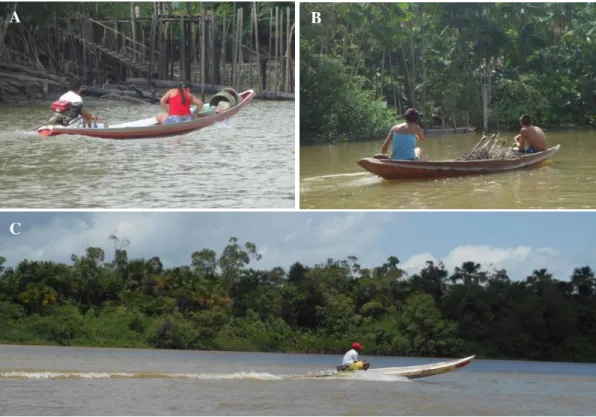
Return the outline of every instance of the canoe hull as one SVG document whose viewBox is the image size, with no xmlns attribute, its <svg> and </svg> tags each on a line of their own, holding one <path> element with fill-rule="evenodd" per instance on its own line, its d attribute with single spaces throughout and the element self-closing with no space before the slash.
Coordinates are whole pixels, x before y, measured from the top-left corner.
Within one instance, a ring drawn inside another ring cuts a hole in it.
<svg viewBox="0 0 596 417">
<path fill-rule="evenodd" d="M 469 365 L 476 356 L 472 356 L 454 361 L 449 361 L 432 364 L 420 365 L 404 367 L 386 368 L 379 368 L 373 371 L 379 372 L 385 375 L 405 377 L 412 379 L 420 378 L 438 375 L 457 370 Z"/>
<path fill-rule="evenodd" d="M 40 136 L 75 135 L 79 135 L 105 139 L 122 140 L 159 138 L 168 137 L 189 133 L 204 128 L 232 117 L 245 107 L 254 98 L 256 94 L 254 90 L 248 90 L 240 94 L 242 101 L 237 105 L 221 113 L 196 119 L 192 121 L 167 125 L 160 125 L 156 124 L 148 126 L 132 127 L 88 128 L 71 128 L 59 126 L 42 126 L 36 131 Z"/>
<path fill-rule="evenodd" d="M 494 173 L 520 169 L 530 167 L 543 162 L 554 155 L 560 148 L 560 144 L 542 152 L 524 155 L 514 160 L 494 160 L 460 161 L 451 160 L 445 161 L 411 161 L 369 158 L 364 158 L 358 161 L 359 165 L 366 170 L 387 180 L 423 178 L 450 177 Z"/>
</svg>

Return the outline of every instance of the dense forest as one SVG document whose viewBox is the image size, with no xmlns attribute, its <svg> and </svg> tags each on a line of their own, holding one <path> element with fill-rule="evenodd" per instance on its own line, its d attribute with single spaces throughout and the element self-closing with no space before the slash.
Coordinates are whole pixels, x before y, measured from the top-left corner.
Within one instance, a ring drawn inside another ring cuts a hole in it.
<svg viewBox="0 0 596 417">
<path fill-rule="evenodd" d="M 570 279 L 555 278 L 545 269 L 533 271 L 528 277 L 509 277 L 505 270 L 486 271 L 473 261 L 464 263 L 450 272 L 441 264 L 430 262 L 416 274 L 407 277 L 393 255 L 381 266 L 363 269 L 354 256 L 311 266 L 295 263 L 286 270 L 280 267 L 259 271 L 248 266 L 262 257 L 253 243 L 240 244 L 236 238 L 231 238 L 221 254 L 207 248 L 192 253 L 190 265 L 166 269 L 158 256 L 148 259 L 128 259 L 127 240 L 111 236 L 114 247 L 113 261 L 107 261 L 105 250 L 90 246 L 82 256 L 72 255 L 72 264 L 24 260 L 14 267 L 5 267 L 6 259 L 0 257 L 0 342 L 6 343 L 249 351 L 325 353 L 341 353 L 356 339 L 365 345 L 365 355 L 448 356 L 477 355 L 481 357 L 563 361 L 596 361 L 596 277 L 589 266 L 572 270 Z"/>
<path fill-rule="evenodd" d="M 353 3 L 349 4 L 302 4 L 300 46 L 301 142 L 305 144 L 331 140 L 368 140 L 381 138 L 408 107 L 416 107 L 422 114 L 422 125 L 428 128 L 462 126 L 468 123 L 485 131 L 519 127 L 519 117 L 526 112 L 532 114 L 537 124 L 543 126 L 593 125 L 596 121 L 596 3 Z M 312 11 L 320 12 L 321 24 L 312 24 Z"/>
</svg>

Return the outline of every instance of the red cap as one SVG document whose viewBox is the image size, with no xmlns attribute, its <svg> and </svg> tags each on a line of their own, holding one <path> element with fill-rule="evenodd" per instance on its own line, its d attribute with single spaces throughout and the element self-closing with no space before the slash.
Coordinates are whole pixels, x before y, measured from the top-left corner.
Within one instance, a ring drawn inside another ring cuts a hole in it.
<svg viewBox="0 0 596 417">
<path fill-rule="evenodd" d="M 362 345 L 360 345 L 360 344 L 356 342 L 352 344 L 352 348 L 355 349 L 362 349 Z"/>
</svg>

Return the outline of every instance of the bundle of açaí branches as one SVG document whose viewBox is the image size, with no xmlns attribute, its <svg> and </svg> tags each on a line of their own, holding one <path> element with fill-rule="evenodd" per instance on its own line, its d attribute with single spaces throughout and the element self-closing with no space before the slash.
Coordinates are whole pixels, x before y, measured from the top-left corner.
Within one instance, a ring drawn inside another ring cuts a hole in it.
<svg viewBox="0 0 596 417">
<path fill-rule="evenodd" d="M 465 153 L 456 159 L 468 161 L 475 160 L 488 160 L 492 159 L 496 160 L 519 159 L 521 155 L 517 152 L 513 150 L 513 147 L 507 145 L 506 141 L 498 139 L 500 133 L 496 133 L 489 138 L 484 134 L 479 142 L 472 150 Z"/>
</svg>

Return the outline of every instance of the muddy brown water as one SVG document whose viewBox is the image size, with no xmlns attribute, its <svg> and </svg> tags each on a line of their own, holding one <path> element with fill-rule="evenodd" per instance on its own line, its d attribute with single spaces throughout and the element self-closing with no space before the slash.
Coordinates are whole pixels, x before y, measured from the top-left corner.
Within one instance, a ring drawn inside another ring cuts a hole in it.
<svg viewBox="0 0 596 417">
<path fill-rule="evenodd" d="M 382 140 L 343 144 L 331 146 L 303 146 L 300 150 L 300 207 L 306 209 L 562 209 L 587 209 L 596 208 L 596 130 L 575 130 L 569 131 L 547 132 L 549 148 L 559 143 L 562 147 L 555 156 L 540 167 L 493 174 L 429 180 L 406 180 L 386 181 L 365 171 L 356 164 L 358 160 L 380 152 Z M 480 135 L 461 135 L 430 136 L 420 144 L 426 160 L 453 159 L 474 147 Z M 513 140 L 515 132 L 500 134 Z"/>
<path fill-rule="evenodd" d="M 7 208 L 293 208 L 295 204 L 295 165 L 294 102 L 254 101 L 235 116 L 225 121 L 191 133 L 171 138 L 117 141 L 77 136 L 40 137 L 29 130 L 45 123 L 49 117 L 49 102 L 31 106 L 0 106 L 0 207 Z M 114 123 L 147 118 L 162 111 L 155 105 L 137 105 L 118 101 L 86 100 L 86 105 L 102 119 Z"/>
<path fill-rule="evenodd" d="M 468 366 L 455 372 L 414 380 L 395 377 L 377 377 L 371 370 L 375 367 L 404 366 L 436 362 L 445 359 L 425 358 L 366 357 L 373 364 L 370 371 L 347 379 L 294 379 L 290 376 L 316 373 L 334 368 L 342 356 L 123 349 L 105 349 L 62 347 L 0 346 L 0 414 L 7 415 L 589 415 L 594 413 L 594 392 L 596 388 L 596 364 L 584 364 L 475 360 Z"/>
</svg>

